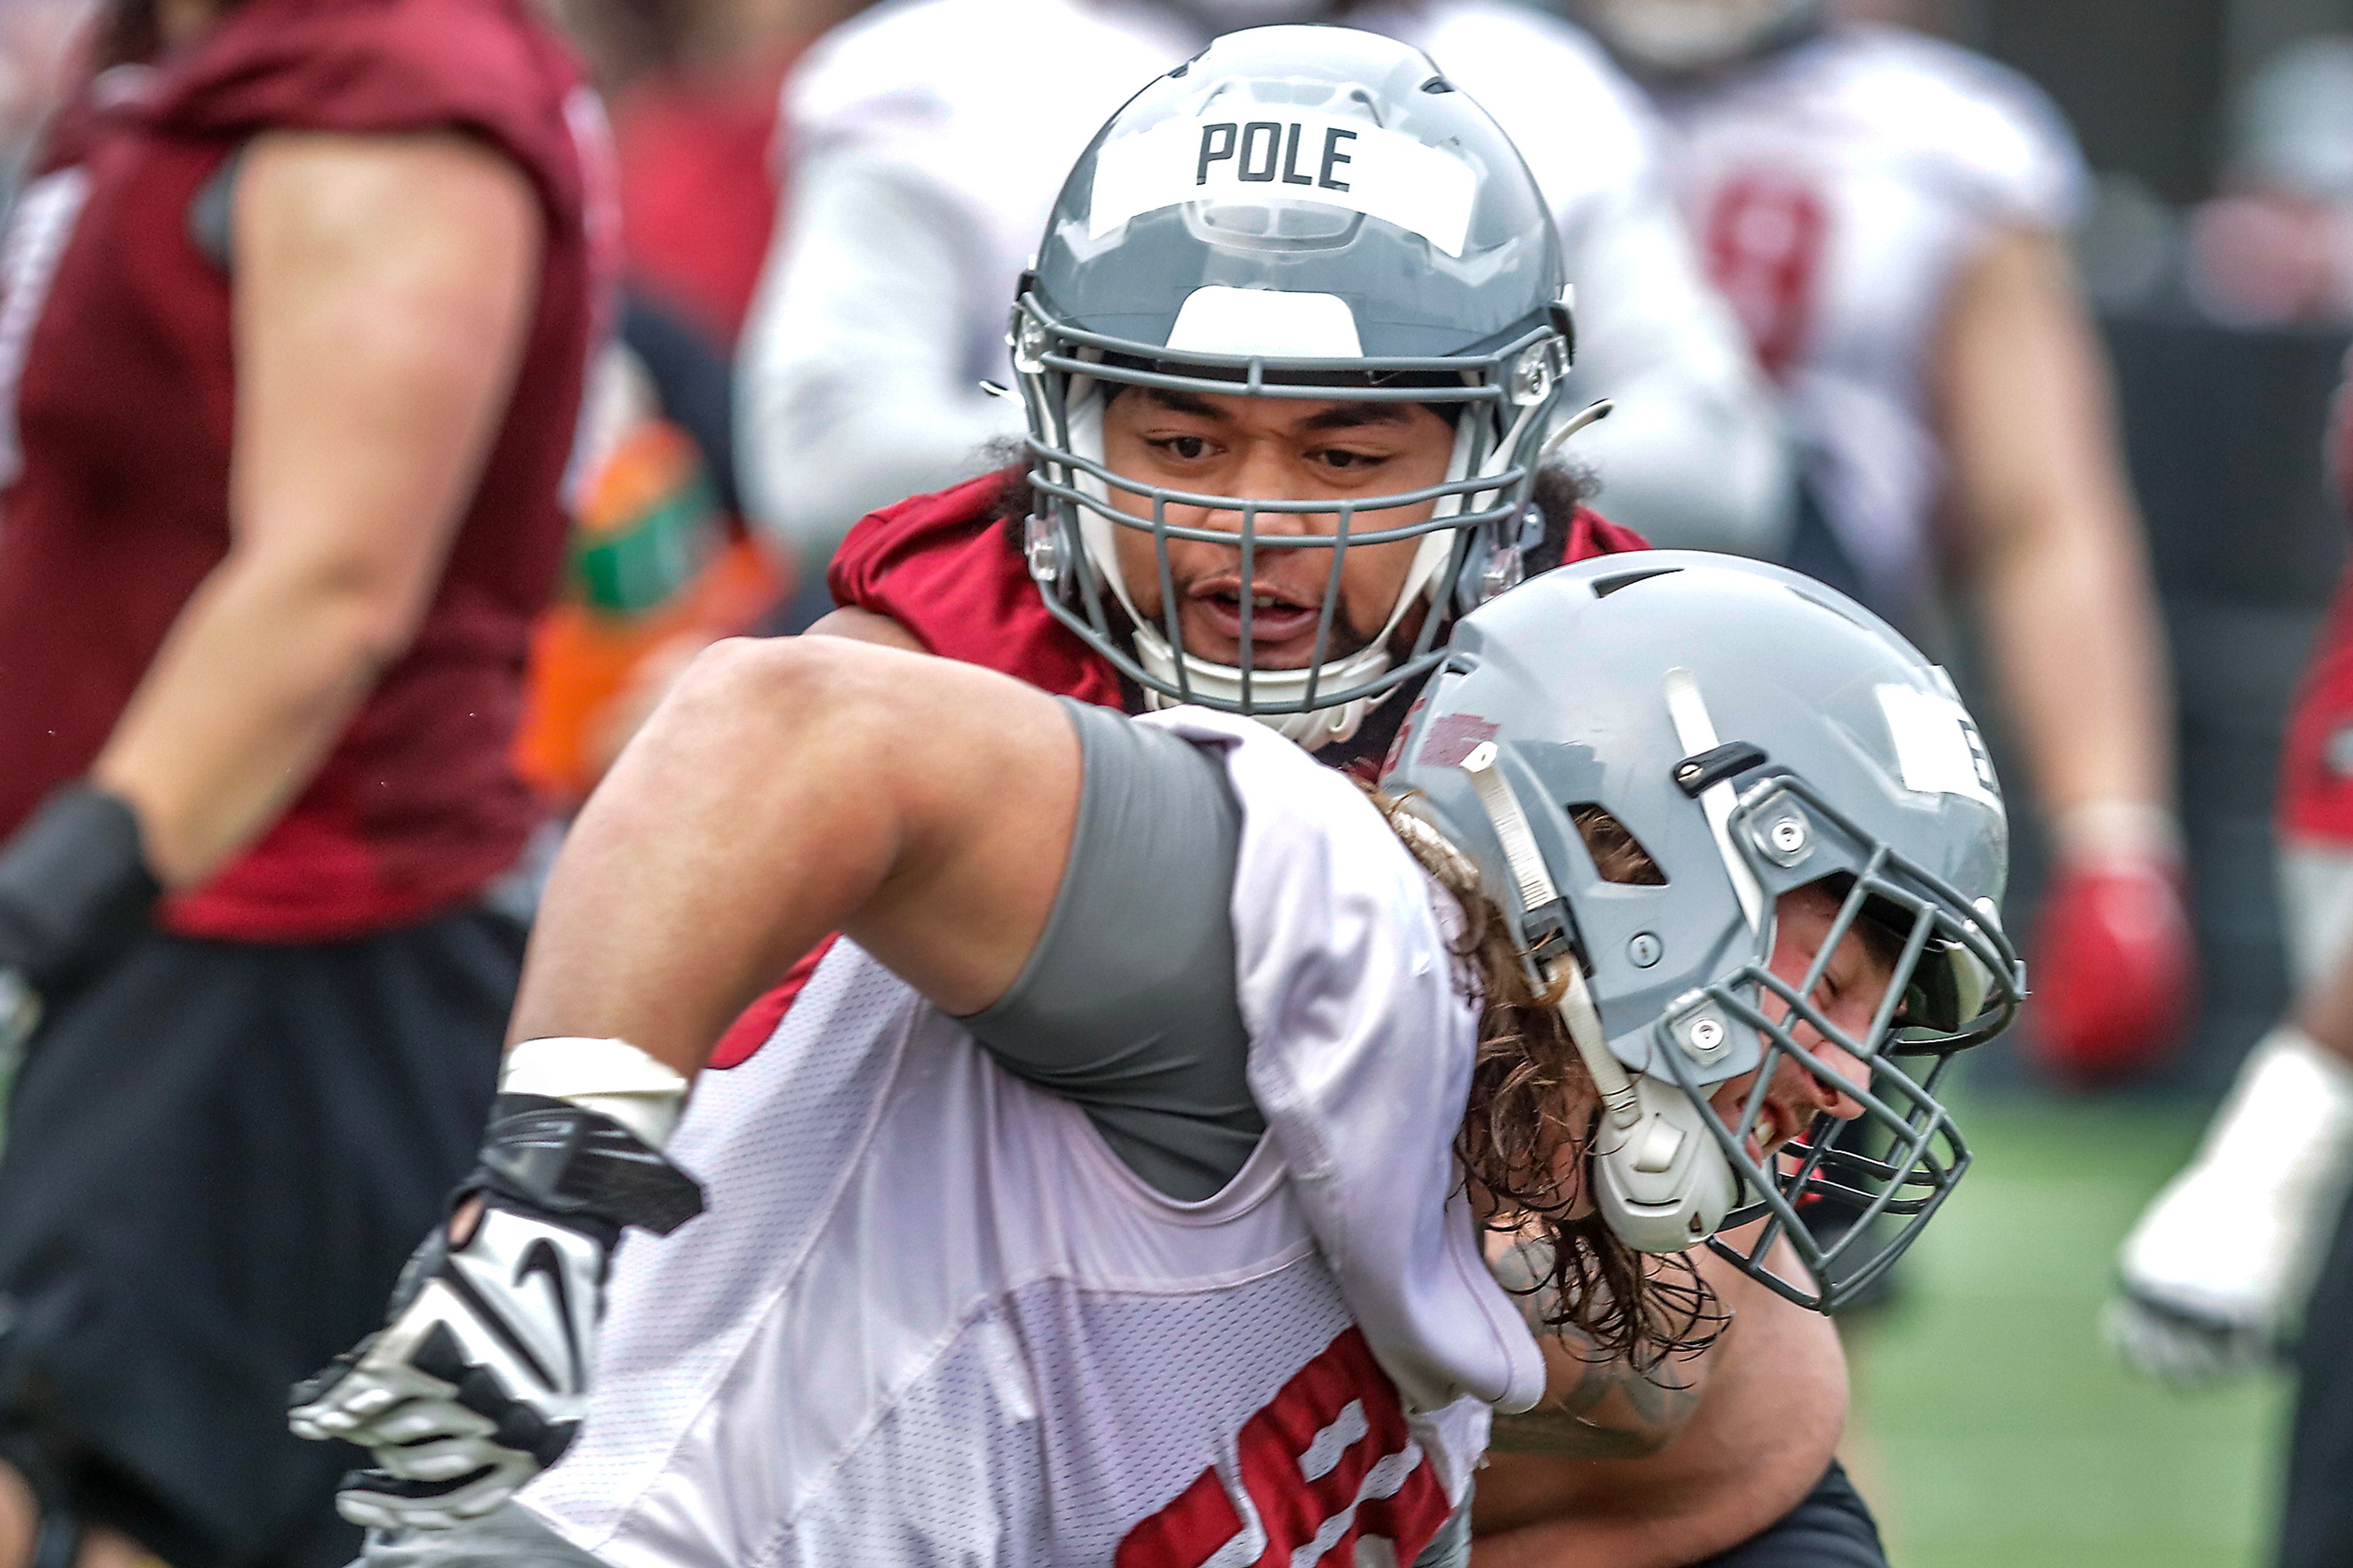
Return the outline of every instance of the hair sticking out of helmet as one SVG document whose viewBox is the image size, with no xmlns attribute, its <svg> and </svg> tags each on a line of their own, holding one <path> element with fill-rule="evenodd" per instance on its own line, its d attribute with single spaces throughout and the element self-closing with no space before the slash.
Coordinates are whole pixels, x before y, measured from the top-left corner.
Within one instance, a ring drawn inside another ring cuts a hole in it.
<svg viewBox="0 0 2353 1568">
<path fill-rule="evenodd" d="M 1383 784 L 1477 869 L 1478 886 L 1509 924 L 1538 992 L 1555 997 L 1601 1101 L 1589 1184 L 1600 1214 L 1621 1240 L 1641 1251 L 1677 1251 L 1705 1241 L 1785 1297 L 1827 1310 L 1871 1282 L 1913 1240 L 1968 1168 L 1968 1149 L 1934 1089 L 1951 1055 L 2005 1028 L 2022 997 L 2022 973 L 1998 919 L 2007 860 L 2007 816 L 1980 740 L 1943 673 L 1869 612 L 1807 578 L 1759 563 L 1662 551 L 1630 574 L 1622 561 L 1566 566 L 1469 615 L 1401 737 Z M 1837 1203 L 1861 1221 L 1826 1244 L 1798 1223 L 1802 1208 Z M 1768 1259 L 1786 1237 L 1805 1268 L 1785 1276 Z M 1722 1237 L 1760 1221 L 1736 1247 Z"/>
<path fill-rule="evenodd" d="M 1615 53 L 1640 71 L 1669 77 L 1717 70 L 1809 35 L 1820 26 L 1826 8 L 1825 0 L 1579 0 L 1579 15 Z"/>
<path fill-rule="evenodd" d="M 1139 92 L 1100 132 L 1066 183 L 1011 316 L 1012 361 L 1029 416 L 1032 484 L 1040 505 L 1029 534 L 1030 568 L 1051 611 L 1161 704 L 1194 701 L 1260 718 L 1310 746 L 1347 736 L 1375 702 L 1435 666 L 1442 623 L 1514 575 L 1493 568 L 1523 545 L 1538 464 L 1569 365 L 1570 322 L 1558 242 L 1546 206 L 1516 151 L 1490 118 L 1409 46 L 1345 28 L 1272 26 L 1230 35 Z M 1228 495 L 1113 469 L 1105 447 L 1106 409 L 1139 394 L 1183 407 L 1246 400 L 1431 410 L 1451 432 L 1443 475 L 1397 491 Z M 1240 630 L 1230 659 L 1187 645 L 1172 554 L 1199 555 L 1203 546 L 1229 552 Z M 1350 561 L 1395 552 L 1394 597 L 1371 607 L 1347 600 Z M 1314 604 L 1284 605 L 1260 588 L 1277 563 L 1289 582 L 1319 581 Z M 1282 647 L 1260 627 L 1271 608 L 1314 631 Z M 1122 567 L 1122 541 L 1150 543 L 1145 581 Z"/>
</svg>

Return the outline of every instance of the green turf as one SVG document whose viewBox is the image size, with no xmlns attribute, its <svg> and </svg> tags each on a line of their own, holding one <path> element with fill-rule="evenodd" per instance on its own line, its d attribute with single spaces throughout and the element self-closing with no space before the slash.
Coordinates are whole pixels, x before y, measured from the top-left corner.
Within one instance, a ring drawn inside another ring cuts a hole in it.
<svg viewBox="0 0 2353 1568">
<path fill-rule="evenodd" d="M 2286 1391 L 2278 1380 L 2216 1394 L 2177 1394 L 2129 1378 L 2098 1343 L 2095 1321 L 2119 1240 L 2140 1208 L 2195 1143 L 2199 1117 L 2076 1101 L 1974 1100 L 1964 1117 L 1979 1161 L 1907 1262 L 1905 1302 L 1850 1331 L 1857 1401 L 1849 1459 L 1883 1517 L 1895 1568 L 2253 1568 L 2266 1561 Z"/>
</svg>

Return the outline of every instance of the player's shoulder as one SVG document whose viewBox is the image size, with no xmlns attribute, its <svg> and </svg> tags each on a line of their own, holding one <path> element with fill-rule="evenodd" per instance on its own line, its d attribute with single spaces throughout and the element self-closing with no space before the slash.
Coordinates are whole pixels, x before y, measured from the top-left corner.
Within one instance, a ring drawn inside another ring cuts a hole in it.
<svg viewBox="0 0 2353 1568">
<path fill-rule="evenodd" d="M 1070 0 L 884 0 L 828 32 L 803 56 L 786 85 L 786 110 L 802 132 L 821 132 L 879 112 L 984 128 L 993 123 L 1009 130 L 1054 109 L 1057 95 L 1083 90 L 1092 101 L 1103 82 L 1122 83 L 1132 92 L 1191 51 L 1168 21 L 1140 5 Z"/>
<path fill-rule="evenodd" d="M 401 130 L 431 123 L 466 122 L 529 141 L 559 117 L 580 80 L 575 58 L 541 16 L 522 0 L 374 0 L 339 5 L 324 0 L 289 0 L 232 12 L 204 40 L 167 69 L 160 112 L 168 120 L 204 129 L 225 129 L 250 121 L 358 132 Z"/>
<path fill-rule="evenodd" d="M 1411 24 L 1397 27 L 1398 36 L 1423 49 L 1447 77 L 1488 111 L 1517 146 L 1556 209 L 1566 208 L 1594 189 L 1647 179 L 1656 158 L 1657 134 L 1652 113 L 1640 91 L 1589 34 L 1567 21 L 1506 0 L 1431 0 L 1411 9 Z"/>
<path fill-rule="evenodd" d="M 1806 47 L 1797 66 L 1810 77 L 1837 120 L 1874 139 L 1882 148 L 1952 179 L 1976 185 L 1990 197 L 2038 208 L 2066 202 L 2080 174 L 2080 154 L 2067 122 L 2049 96 L 2023 75 L 1983 55 L 1923 34 L 1889 26 L 1859 25 L 1838 29 Z"/>
</svg>

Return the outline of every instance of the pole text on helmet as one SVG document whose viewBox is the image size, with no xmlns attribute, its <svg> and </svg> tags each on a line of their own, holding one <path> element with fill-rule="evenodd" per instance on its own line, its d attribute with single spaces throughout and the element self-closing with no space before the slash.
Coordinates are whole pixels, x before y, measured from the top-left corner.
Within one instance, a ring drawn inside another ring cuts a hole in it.
<svg viewBox="0 0 2353 1568">
<path fill-rule="evenodd" d="M 1299 169 L 1298 162 L 1304 127 L 1300 122 L 1261 121 L 1212 121 L 1202 126 L 1195 184 L 1207 186 L 1213 163 L 1238 159 L 1236 175 L 1243 183 L 1275 183 L 1280 151 L 1280 183 L 1347 193 L 1350 184 L 1334 177 L 1337 169 L 1355 161 L 1341 146 L 1357 140 L 1359 132 L 1330 125 L 1320 127 L 1323 143 L 1317 173 L 1312 175 Z"/>
<path fill-rule="evenodd" d="M 1351 116 L 1271 105 L 1268 119 L 1175 119 L 1105 141 L 1096 153 L 1088 217 L 1090 235 L 1098 238 L 1142 215 L 1191 204 L 1252 205 L 1298 202 L 1353 211 L 1419 235 L 1449 258 L 1462 256 L 1481 184 L 1478 172 L 1454 151 L 1425 145 L 1411 135 Z"/>
</svg>

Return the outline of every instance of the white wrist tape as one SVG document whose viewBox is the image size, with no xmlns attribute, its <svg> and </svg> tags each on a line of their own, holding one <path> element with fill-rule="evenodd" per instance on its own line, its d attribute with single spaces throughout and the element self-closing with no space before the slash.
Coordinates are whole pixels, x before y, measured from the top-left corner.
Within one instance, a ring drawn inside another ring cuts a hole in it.
<svg viewBox="0 0 2353 1568">
<path fill-rule="evenodd" d="M 2119 799 L 2084 802 L 2055 816 L 2047 826 L 2050 837 L 2063 858 L 2081 861 L 2146 860 L 2178 866 L 2184 858 L 2184 840 L 2179 819 L 2171 810 L 2153 803 Z"/>
<path fill-rule="evenodd" d="M 546 1037 L 521 1042 L 507 1055 L 500 1091 L 563 1100 L 612 1118 L 650 1147 L 659 1150 L 665 1146 L 681 1116 L 689 1080 L 626 1041 L 612 1038 Z"/>
</svg>

